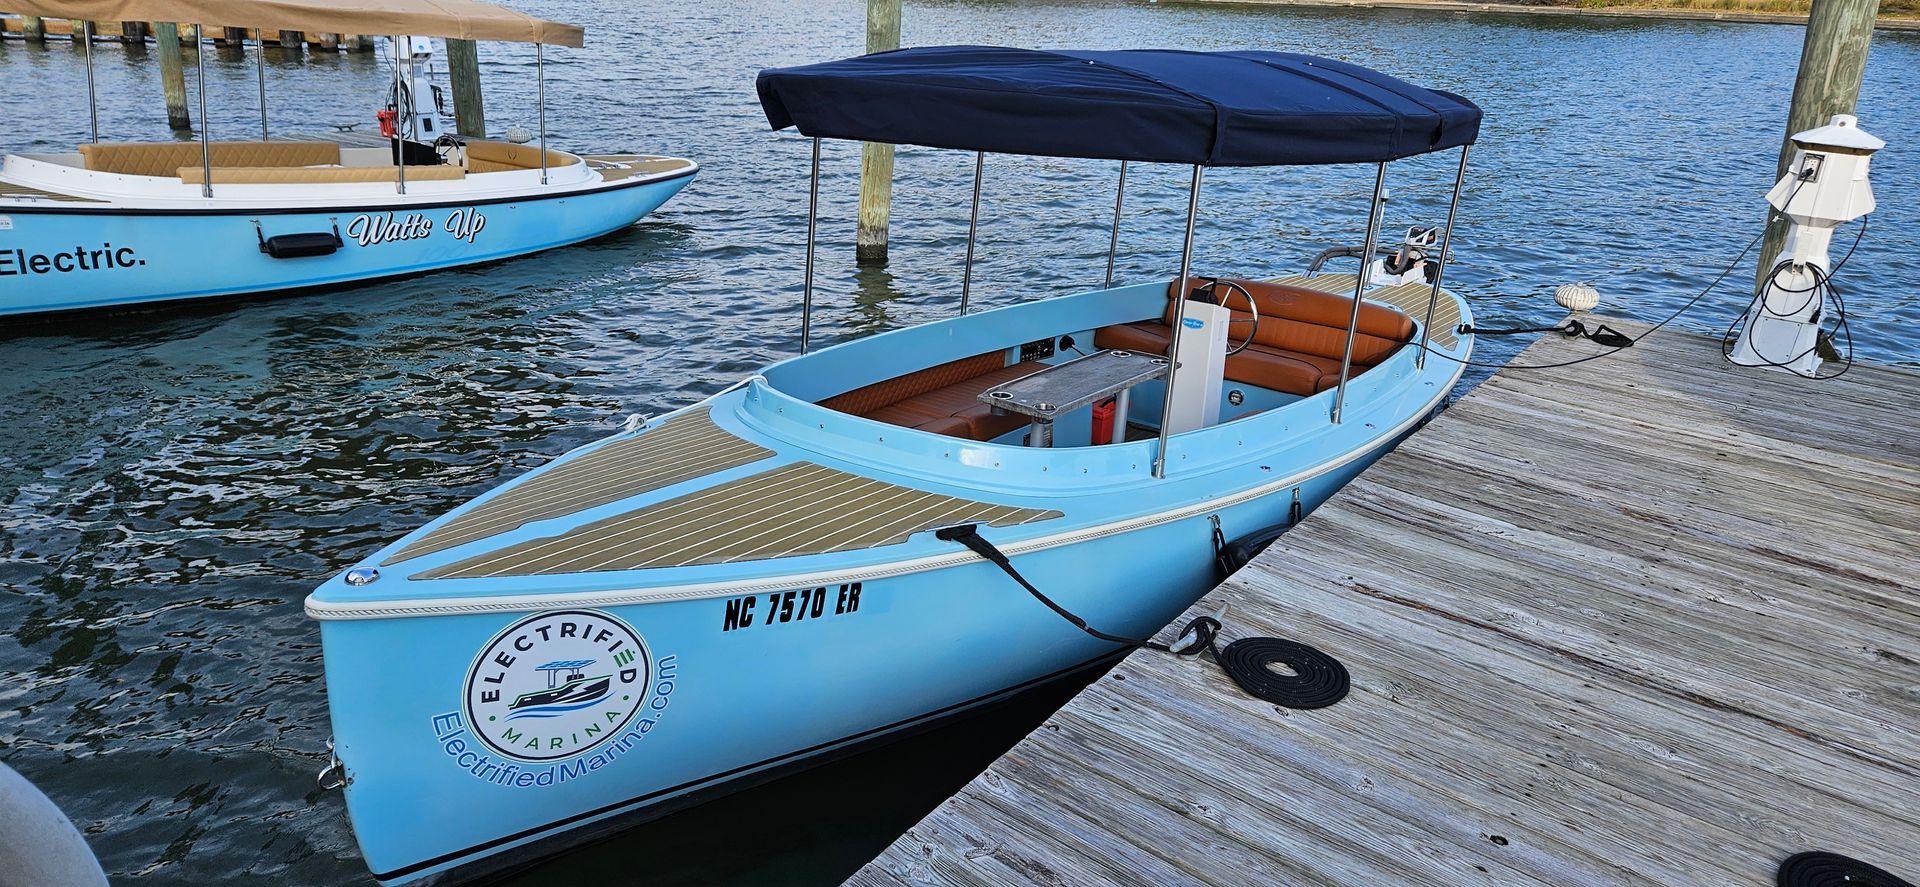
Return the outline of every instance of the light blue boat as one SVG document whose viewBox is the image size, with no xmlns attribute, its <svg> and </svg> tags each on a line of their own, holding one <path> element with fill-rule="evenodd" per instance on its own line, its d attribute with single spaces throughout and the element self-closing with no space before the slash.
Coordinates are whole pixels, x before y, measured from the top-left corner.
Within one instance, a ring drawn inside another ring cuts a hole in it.
<svg viewBox="0 0 1920 887">
<path fill-rule="evenodd" d="M 1111 659 L 1128 648 L 1075 627 L 978 552 L 992 552 L 1054 603 L 1109 637 L 1147 638 L 1217 582 L 1219 542 L 1293 524 L 1441 407 L 1472 353 L 1468 306 L 1443 289 L 1428 230 L 1359 274 L 1255 281 L 1179 275 L 984 311 L 837 345 L 779 362 L 717 395 L 556 459 L 378 551 L 315 591 L 306 610 L 320 622 L 336 753 L 322 783 L 343 788 L 360 846 L 383 883 L 463 878 L 545 854 Z M 943 145 L 995 131 L 994 149 L 1086 156 L 1187 163 L 1198 173 L 1230 140 L 1243 166 L 1310 148 L 1373 163 L 1459 146 L 1472 142 L 1480 113 L 1467 101 L 1336 62 L 1291 55 L 1124 52 L 1065 54 L 941 47 L 762 73 L 761 95 L 777 128 L 795 122 L 804 134 Z M 1111 107 L 1079 95 L 1108 86 L 1079 79 L 1152 70 L 1175 55 L 1181 65 L 1125 104 L 1183 111 L 1224 82 L 1234 84 L 1189 125 L 1163 114 L 1158 143 L 1123 148 Z M 1013 137 L 985 125 L 979 113 L 1028 113 L 1041 89 L 1056 121 Z M 1008 95 L 940 104 L 943 84 L 995 77 Z M 1237 111 L 1260 102 L 1290 104 L 1289 125 L 1249 127 Z M 1353 116 L 1332 146 L 1319 110 Z M 1385 118 L 1402 144 L 1362 134 Z M 1379 199 L 1360 256 L 1374 256 Z M 859 109 L 858 124 L 821 120 L 837 110 Z M 902 129 L 945 120 L 951 134 Z"/>
<path fill-rule="evenodd" d="M 98 135 L 72 152 L 9 154 L 0 163 L 0 318 L 339 286 L 504 259 L 580 242 L 631 226 L 686 186 L 698 170 L 692 161 L 662 156 L 573 154 L 545 148 L 543 88 L 538 144 L 459 138 L 441 131 L 432 67 L 433 43 L 422 36 L 391 39 L 394 84 L 381 119 L 389 140 L 268 139 L 263 78 L 260 141 L 212 141 L 203 124 L 200 143 L 103 143 Z M 389 11 L 427 34 L 480 34 L 535 43 L 579 44 L 581 30 L 466 0 L 451 4 L 404 3 Z M 256 16 L 300 15 L 299 23 L 355 24 L 354 13 L 316 1 L 263 7 Z"/>
</svg>

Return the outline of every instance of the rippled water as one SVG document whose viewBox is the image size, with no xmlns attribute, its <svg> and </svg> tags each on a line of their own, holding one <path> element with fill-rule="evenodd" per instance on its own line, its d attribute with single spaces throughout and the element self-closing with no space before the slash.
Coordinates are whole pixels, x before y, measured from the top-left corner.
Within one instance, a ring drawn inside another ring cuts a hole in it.
<svg viewBox="0 0 1920 887">
<path fill-rule="evenodd" d="M 0 642 L 0 757 L 39 783 L 84 827 L 115 880 L 194 885 L 250 875 L 317 884 L 365 879 L 338 797 L 312 788 L 327 734 L 318 638 L 299 601 L 321 578 L 393 537 L 555 454 L 610 432 L 622 414 L 678 407 L 795 348 L 806 146 L 796 135 L 766 133 L 750 84 L 757 68 L 849 55 L 863 48 L 862 4 L 545 2 L 519 6 L 588 25 L 589 47 L 549 53 L 550 135 L 561 148 L 682 154 L 706 166 L 689 190 L 633 230 L 540 257 L 331 294 L 126 316 L 12 332 L 0 346 Z M 1095 3 L 908 2 L 906 43 L 1264 48 L 1329 54 L 1469 95 L 1487 109 L 1448 279 L 1492 322 L 1551 322 L 1551 285 L 1593 278 L 1614 312 L 1656 320 L 1696 293 L 1759 228 L 1802 31 L 1785 26 Z M 954 311 L 972 164 L 961 152 L 902 150 L 890 266 L 858 269 L 852 261 L 857 148 L 828 146 L 819 333 L 831 340 L 928 320 Z M 1874 46 L 1860 113 L 1892 146 L 1874 160 L 1880 211 L 1845 275 L 1861 356 L 1920 364 L 1920 282 L 1902 235 L 1920 224 L 1920 38 L 1883 32 Z M 994 305 L 1074 291 L 1100 281 L 1114 165 L 990 157 L 975 299 Z M 684 879 L 833 878 L 932 802 L 896 786 L 921 769 L 935 792 L 985 760 L 976 744 L 934 739 L 923 761 L 843 765 L 832 780 L 775 790 L 707 815 L 752 818 L 755 806 L 804 812 L 827 794 L 823 824 Z M 1357 241 L 1371 171 L 1348 168 L 1209 172 L 1198 247 L 1201 272 L 1252 275 L 1294 270 L 1323 246 Z M 15 116 L 11 148 L 66 146 L 86 136 L 81 53 L 57 43 L 0 47 L 0 82 Z M 370 119 L 387 81 L 371 54 L 295 60 L 275 56 L 269 75 L 277 133 Z M 1136 167 L 1123 239 L 1123 278 L 1171 277 L 1186 171 Z M 100 46 L 103 138 L 165 139 L 156 62 L 141 51 Z M 533 122 L 531 49 L 485 46 L 481 54 L 493 129 Z M 1389 227 L 1442 220 L 1450 157 L 1395 164 Z M 215 134 L 244 139 L 256 127 L 251 58 L 209 55 Z M 1744 302 L 1733 290 L 1709 297 L 1680 326 L 1716 332 Z M 670 856 L 689 828 L 662 826 L 650 856 Z M 596 872 L 591 852 L 547 871 L 554 878 Z M 1494 341 L 1482 353 L 1503 360 L 1519 344 Z"/>
</svg>

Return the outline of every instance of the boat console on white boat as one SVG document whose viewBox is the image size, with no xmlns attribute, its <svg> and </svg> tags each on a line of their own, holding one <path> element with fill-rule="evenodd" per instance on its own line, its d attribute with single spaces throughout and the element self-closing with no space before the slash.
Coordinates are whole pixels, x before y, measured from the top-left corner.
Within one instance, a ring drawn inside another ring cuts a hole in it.
<svg viewBox="0 0 1920 887">
<path fill-rule="evenodd" d="M 394 74 L 387 109 L 378 115 L 387 143 L 345 144 L 332 140 L 274 140 L 268 131 L 264 73 L 260 82 L 260 139 L 213 142 L 207 116 L 203 40 L 194 40 L 200 97 L 198 142 L 103 143 L 95 114 L 91 141 L 69 152 L 7 154 L 0 162 L 0 317 L 344 285 L 513 257 L 586 240 L 628 227 L 686 186 L 698 168 L 691 160 L 639 154 L 573 155 L 546 147 L 543 47 L 582 45 L 582 30 L 472 0 L 395 0 L 378 4 L 241 0 L 122 0 L 116 14 L 141 20 L 350 33 L 401 33 L 388 43 Z M 433 36 L 534 43 L 540 88 L 538 142 L 533 145 L 452 135 L 441 130 L 431 66 Z M 78 0 L 23 0 L 26 14 L 84 18 L 99 11 Z"/>
<path fill-rule="evenodd" d="M 1375 256 L 1387 161 L 1459 147 L 1462 169 L 1481 117 L 1470 101 L 1342 62 L 1277 52 L 1051 51 L 936 46 L 761 73 L 758 91 L 771 124 L 812 137 L 816 194 L 823 137 L 966 149 L 988 151 L 1180 164 L 1193 170 L 1184 248 L 1164 277 L 975 312 L 814 350 L 811 335 L 814 212 L 810 214 L 799 354 L 702 401 L 556 459 L 375 552 L 314 592 L 306 609 L 320 624 L 337 755 L 323 779 L 344 789 L 359 844 L 384 883 L 465 876 L 631 824 L 1106 661 L 1161 628 L 1217 582 L 1218 540 L 1267 533 L 1295 522 L 1430 416 L 1446 399 L 1473 347 L 1466 304 L 1440 287 L 1452 213 L 1432 252 L 1425 232 L 1397 252 L 1392 269 L 1265 280 L 1260 256 L 1204 277 L 1189 266 L 1205 167 L 1364 162 L 1376 168 L 1361 258 Z M 391 680 L 399 656 L 409 679 Z"/>
</svg>

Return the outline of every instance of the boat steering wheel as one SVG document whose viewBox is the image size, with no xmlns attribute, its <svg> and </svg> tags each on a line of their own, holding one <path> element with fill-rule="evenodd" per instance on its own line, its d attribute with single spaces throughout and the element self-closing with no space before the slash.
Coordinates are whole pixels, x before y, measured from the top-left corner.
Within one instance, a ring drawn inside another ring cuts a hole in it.
<svg viewBox="0 0 1920 887">
<path fill-rule="evenodd" d="M 1224 285 L 1231 291 L 1236 291 L 1246 300 L 1251 318 L 1247 320 L 1235 318 L 1229 323 L 1252 323 L 1252 328 L 1244 339 L 1237 347 L 1233 346 L 1229 338 L 1229 345 L 1226 355 L 1230 356 L 1240 353 L 1254 341 L 1260 321 L 1260 317 L 1256 301 L 1245 287 L 1238 283 L 1227 279 L 1215 278 L 1199 289 L 1210 292 L 1216 287 Z M 1218 303 L 1223 307 L 1228 307 L 1223 297 Z"/>
</svg>

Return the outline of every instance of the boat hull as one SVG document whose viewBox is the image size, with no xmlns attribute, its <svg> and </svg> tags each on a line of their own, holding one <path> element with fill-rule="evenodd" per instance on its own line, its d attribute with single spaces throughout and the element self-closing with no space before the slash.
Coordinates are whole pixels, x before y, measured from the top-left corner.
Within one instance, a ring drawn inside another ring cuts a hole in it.
<svg viewBox="0 0 1920 887">
<path fill-rule="evenodd" d="M 0 209 L 0 317 L 150 304 L 346 285 L 510 258 L 580 242 L 625 228 L 663 204 L 692 180 L 687 175 L 546 197 L 369 208 L 340 207 L 314 211 L 81 210 L 62 207 Z M 339 233 L 340 247 L 328 254 L 275 259 L 262 250 L 262 239 L 291 234 L 329 235 Z"/>
<path fill-rule="evenodd" d="M 609 607 L 323 622 L 326 670 L 338 754 L 352 776 L 346 799 L 364 854 L 380 881 L 397 884 L 489 869 L 555 853 L 605 819 L 635 819 L 693 793 L 707 793 L 992 700 L 1008 691 L 1113 655 L 1118 648 L 1082 633 L 1043 606 L 992 565 L 980 561 L 844 585 Z M 1104 631 L 1142 637 L 1163 627 L 1214 585 L 1213 517 L 1230 537 L 1288 521 L 1295 497 L 1291 487 L 1208 512 L 1016 556 L 1015 566 L 1045 592 Z M 595 658 L 616 666 L 623 651 L 634 651 L 597 718 L 512 727 L 485 694 L 515 698 L 509 673 L 555 657 Z M 1311 510 L 1397 442 L 1397 436 L 1299 481 L 1299 502 Z M 562 644 L 563 622 L 577 622 L 574 643 Z M 585 736 L 583 724 L 607 725 Z"/>
</svg>

